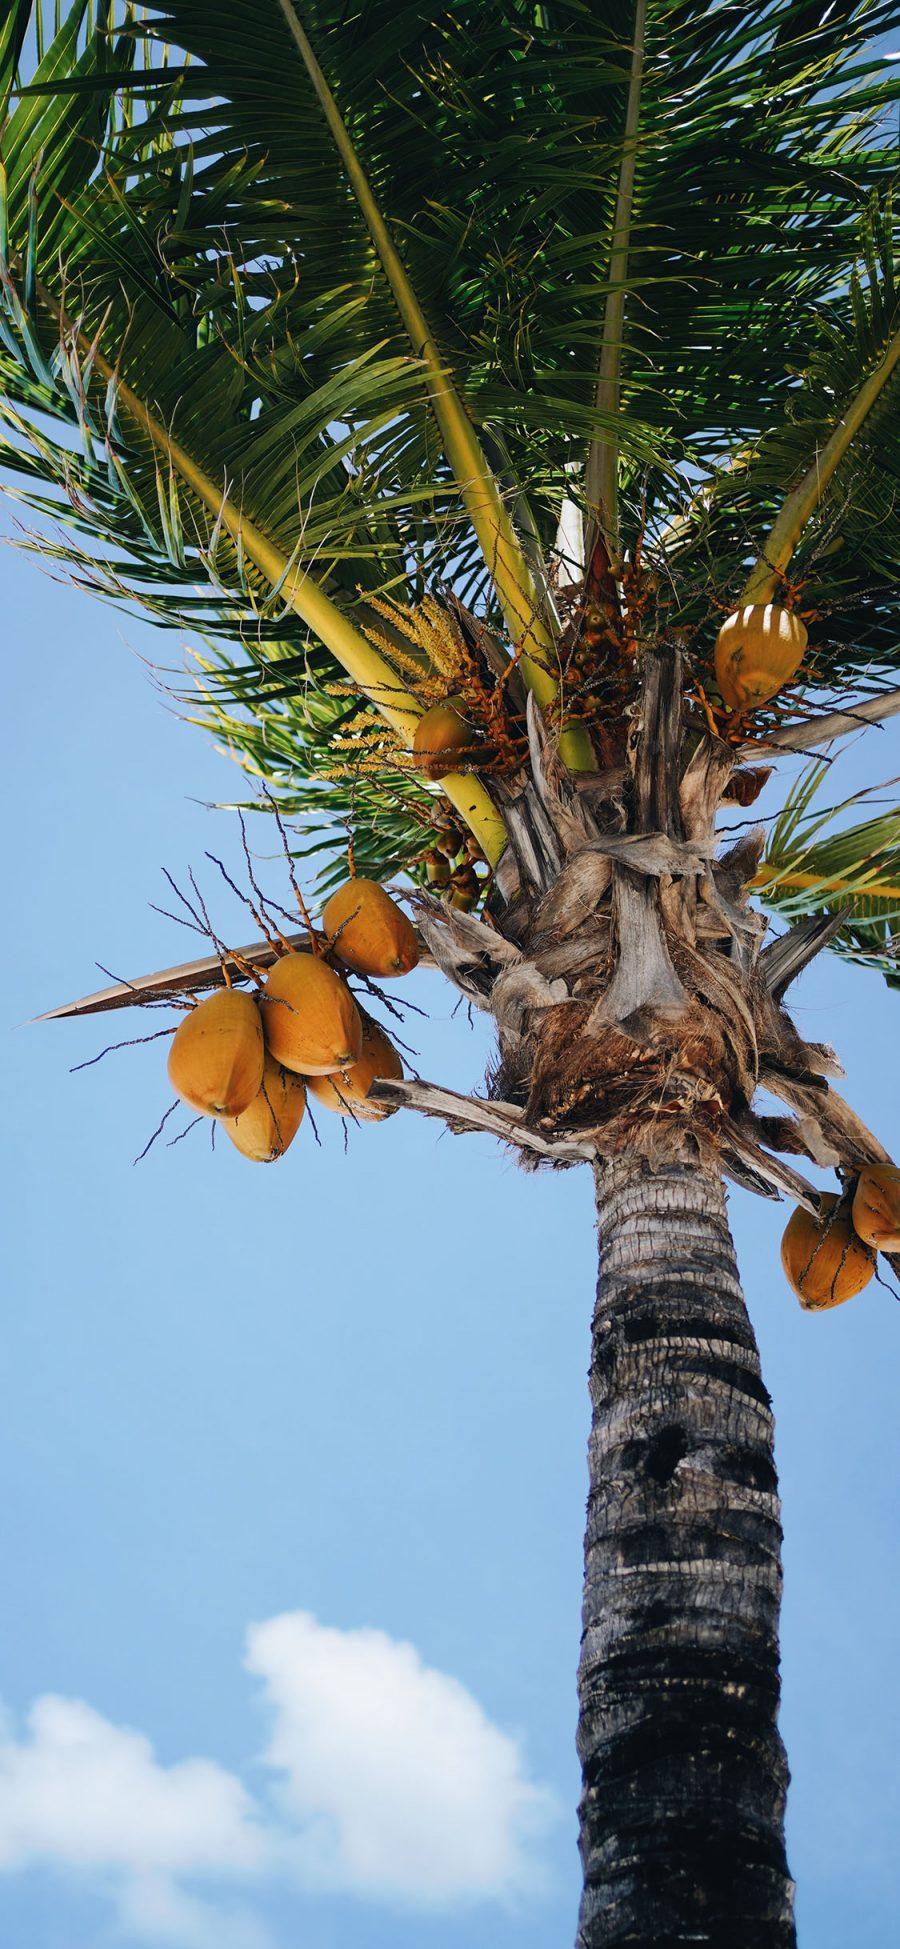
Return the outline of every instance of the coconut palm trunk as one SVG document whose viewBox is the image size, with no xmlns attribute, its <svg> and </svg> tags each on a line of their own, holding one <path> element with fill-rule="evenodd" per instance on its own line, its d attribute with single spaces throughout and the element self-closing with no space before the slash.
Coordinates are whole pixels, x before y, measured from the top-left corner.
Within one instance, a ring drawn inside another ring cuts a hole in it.
<svg viewBox="0 0 900 1949">
<path fill-rule="evenodd" d="M 590 1376 L 592 1400 L 578 1743 L 582 1763 L 581 1844 L 585 1880 L 577 1949 L 688 1941 L 740 1948 L 789 1949 L 796 1939 L 783 1833 L 787 1767 L 777 1723 L 781 1535 L 770 1404 L 737 1274 L 721 1179 L 693 1158 L 656 1166 L 621 1160 L 596 1171 L 600 1264 Z"/>
<path fill-rule="evenodd" d="M 715 810 L 734 763 L 711 739 L 686 755 L 681 726 L 682 673 L 677 651 L 645 645 L 638 735 L 627 779 L 613 770 L 574 790 L 530 705 L 532 783 L 504 810 L 519 874 L 489 933 L 481 923 L 421 906 L 420 923 L 438 962 L 472 1000 L 491 956 L 495 963 L 485 996 L 497 1023 L 501 1060 L 494 1087 L 507 1115 L 517 1102 L 529 1132 L 544 1132 L 552 1161 L 573 1162 L 560 1133 L 594 1143 L 601 1270 L 592 1338 L 590 1467 L 578 1741 L 583 1770 L 581 1847 L 585 1879 L 577 1949 L 682 1942 L 783 1949 L 795 1941 L 783 1826 L 788 1767 L 777 1726 L 781 1531 L 773 1452 L 773 1423 L 726 1218 L 721 1156 L 728 1151 L 737 1172 L 762 1051 L 773 1050 L 804 1072 L 815 1058 L 771 996 L 744 887 L 756 852 L 745 844 L 729 868 L 710 868 Z M 400 1085 L 405 1100 L 453 1116 L 414 1085 Z"/>
</svg>

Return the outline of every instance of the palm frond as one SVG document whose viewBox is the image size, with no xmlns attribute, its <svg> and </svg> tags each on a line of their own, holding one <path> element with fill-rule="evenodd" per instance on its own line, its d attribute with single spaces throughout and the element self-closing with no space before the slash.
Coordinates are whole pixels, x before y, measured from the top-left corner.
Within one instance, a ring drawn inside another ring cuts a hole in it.
<svg viewBox="0 0 900 1949">
<path fill-rule="evenodd" d="M 745 602 L 769 602 L 783 583 L 790 560 L 808 525 L 850 457 L 857 461 L 858 440 L 868 438 L 869 450 L 865 457 L 867 474 L 878 473 L 878 431 L 890 426 L 899 393 L 894 381 L 900 361 L 900 303 L 893 261 L 889 198 L 886 223 L 876 230 L 875 211 L 862 232 L 862 244 L 872 246 L 879 229 L 880 263 L 871 249 L 866 251 L 867 287 L 865 293 L 855 265 L 851 272 L 848 291 L 849 317 L 821 317 L 818 353 L 795 404 L 790 431 L 795 442 L 801 430 L 808 443 L 809 463 L 802 477 L 788 495 L 762 547 L 759 560 L 742 594 Z M 785 440 L 776 436 L 770 446 L 782 449 L 779 457 L 785 462 Z M 847 397 L 848 383 L 855 389 Z M 774 454 L 766 457 L 770 468 Z"/>
<path fill-rule="evenodd" d="M 356 870 L 384 882 L 404 871 L 417 880 L 424 880 L 424 858 L 440 836 L 440 798 L 393 756 L 384 739 L 378 739 L 374 751 L 366 735 L 370 722 L 355 700 L 343 692 L 328 694 L 290 682 L 278 688 L 276 663 L 267 660 L 267 685 L 261 696 L 255 683 L 252 712 L 240 708 L 242 670 L 222 651 L 214 649 L 200 660 L 195 682 L 198 702 L 188 711 L 194 721 L 213 733 L 223 750 L 241 764 L 256 795 L 235 801 L 235 805 L 265 811 L 275 805 L 294 829 L 292 852 L 313 867 L 316 889 L 322 896 L 346 877 L 348 843 L 352 837 Z"/>
<path fill-rule="evenodd" d="M 882 971 L 891 986 L 900 986 L 900 811 L 892 809 L 854 825 L 841 823 L 849 809 L 895 788 L 897 779 L 852 795 L 843 802 L 820 810 L 814 802 L 829 767 L 816 763 L 805 770 L 792 789 L 780 818 L 774 823 L 755 884 L 765 907 L 793 922 L 808 915 L 839 911 L 850 905 L 853 911 L 830 945 L 833 952 L 847 959 Z"/>
<path fill-rule="evenodd" d="M 551 473 L 558 492 L 563 464 L 599 430 L 594 391 L 605 326 L 634 15 L 616 5 L 527 7 L 510 0 L 489 11 L 452 3 L 433 16 L 363 3 L 349 29 L 342 9 L 320 1 L 303 8 L 303 21 L 382 207 L 388 210 L 416 291 L 477 426 L 492 418 L 505 432 L 517 476 L 527 490 Z M 630 301 L 617 432 L 623 453 L 648 462 L 645 428 L 654 425 L 671 457 L 697 443 L 726 450 L 738 435 L 767 429 L 804 354 L 803 329 L 811 305 L 839 288 L 853 254 L 853 230 L 871 187 L 889 179 L 895 156 L 879 120 L 898 83 L 863 50 L 892 17 L 887 6 L 847 8 L 832 37 L 789 35 L 794 6 L 778 3 L 760 14 L 732 5 L 709 9 L 649 0 L 627 286 Z M 155 29 L 198 57 L 206 70 L 182 122 L 193 131 L 200 85 L 219 99 L 213 140 L 224 155 L 241 148 L 259 159 L 271 201 L 290 211 L 308 275 L 321 282 L 337 252 L 374 294 L 369 236 L 322 149 L 320 110 L 287 33 L 276 20 L 264 47 L 241 0 L 218 10 L 215 28 L 197 0 L 171 0 Z M 392 330 L 391 300 L 376 294 L 380 330 Z M 247 210 L 255 243 L 263 248 L 262 214 Z M 267 91 L 265 142 L 254 107 Z M 669 499 L 664 470 L 654 489 Z"/>
<path fill-rule="evenodd" d="M 897 168 L 892 113 L 900 85 L 873 45 L 894 19 L 887 0 L 846 0 L 827 10 L 779 0 L 762 10 L 647 0 L 638 5 L 445 0 L 438 11 L 360 0 L 351 20 L 337 0 L 308 0 L 299 16 L 371 200 L 367 216 L 325 126 L 313 78 L 281 5 L 267 12 L 265 34 L 251 0 L 166 0 L 140 17 L 114 3 L 95 18 L 78 0 L 24 84 L 15 71 L 41 7 L 14 6 L 0 48 L 0 70 L 16 82 L 1 149 L 7 173 L 1 361 L 6 471 L 25 508 L 57 523 L 56 556 L 84 584 L 230 646 L 227 680 L 246 720 L 294 697 L 298 789 L 307 790 L 301 704 L 339 676 L 326 638 L 286 600 L 304 576 L 363 642 L 385 595 L 412 609 L 447 584 L 513 652 L 493 562 L 485 563 L 464 468 L 435 419 L 435 374 L 452 374 L 455 395 L 552 639 L 547 573 L 564 495 L 587 508 L 583 471 L 591 454 L 616 451 L 622 551 L 658 564 L 658 634 L 675 628 L 702 683 L 720 615 L 735 602 L 785 499 L 897 329 L 890 187 Z M 838 702 L 897 681 L 898 460 L 891 446 L 892 379 L 841 464 L 791 563 L 795 598 L 815 614 L 803 686 Z M 412 347 L 373 236 L 372 212 L 389 215 L 392 241 L 429 338 Z M 75 319 L 116 375 L 106 386 L 97 357 L 61 341 L 52 307 Z M 199 497 L 174 460 L 184 453 L 218 496 Z M 125 408 L 130 391 L 165 436 L 156 442 Z M 247 543 L 255 530 L 278 555 L 264 574 Z M 791 720 L 793 692 L 770 717 Z"/>
</svg>

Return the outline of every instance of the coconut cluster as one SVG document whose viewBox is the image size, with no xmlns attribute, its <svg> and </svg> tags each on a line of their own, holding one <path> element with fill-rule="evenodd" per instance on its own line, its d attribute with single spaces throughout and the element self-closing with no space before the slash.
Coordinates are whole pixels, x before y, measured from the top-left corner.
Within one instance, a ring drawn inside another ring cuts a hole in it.
<svg viewBox="0 0 900 1949">
<path fill-rule="evenodd" d="M 337 969 L 319 952 L 287 952 L 275 962 L 259 996 L 227 986 L 194 1006 L 176 1030 L 169 1053 L 168 1072 L 175 1091 L 193 1110 L 217 1120 L 240 1153 L 255 1161 L 270 1162 L 283 1155 L 301 1125 L 308 1093 L 327 1109 L 373 1122 L 392 1113 L 369 1096 L 376 1078 L 402 1079 L 403 1063 L 387 1035 L 357 1003 L 342 968 L 373 978 L 408 974 L 418 961 L 418 942 L 410 922 L 380 884 L 354 877 L 331 897 L 322 916 L 327 952 L 342 965 Z"/>
<path fill-rule="evenodd" d="M 875 1270 L 877 1252 L 900 1253 L 900 1168 L 886 1163 L 864 1167 L 852 1188 L 842 1196 L 823 1194 L 817 1216 L 797 1206 L 783 1234 L 781 1253 L 785 1273 L 802 1306 L 809 1311 L 825 1310 L 852 1298 L 868 1284 Z"/>
</svg>

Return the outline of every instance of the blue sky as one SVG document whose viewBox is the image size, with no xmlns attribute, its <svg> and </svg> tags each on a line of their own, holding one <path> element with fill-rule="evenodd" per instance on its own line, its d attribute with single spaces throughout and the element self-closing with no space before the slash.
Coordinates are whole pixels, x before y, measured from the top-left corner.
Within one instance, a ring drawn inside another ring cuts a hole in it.
<svg viewBox="0 0 900 1949">
<path fill-rule="evenodd" d="M 112 1035 L 145 1033 L 146 1016 L 19 1027 L 32 1014 L 101 984 L 95 961 L 125 976 L 190 956 L 193 939 L 149 908 L 192 863 L 228 938 L 254 933 L 203 856 L 207 847 L 238 869 L 236 822 L 203 806 L 235 792 L 235 768 L 161 702 L 144 658 L 180 665 L 182 645 L 45 578 L 34 564 L 5 550 L 0 560 L 11 703 L 4 765 L 8 954 L 3 976 L 5 1257 L 0 1484 L 6 1578 L 0 1673 L 0 1938 L 28 1949 L 90 1949 L 113 1942 L 164 1949 L 554 1949 L 573 1938 L 577 1896 L 574 1732 L 594 1237 L 588 1172 L 527 1176 L 483 1138 L 454 1139 L 406 1114 L 353 1135 L 344 1157 L 339 1120 L 320 1116 L 321 1151 L 305 1127 L 280 1166 L 251 1166 L 222 1142 L 212 1156 L 205 1129 L 132 1165 L 168 1101 L 164 1043 L 128 1049 L 72 1076 Z M 791 1759 L 790 1854 L 799 1885 L 800 1949 L 882 1949 L 898 1926 L 898 1414 L 900 1306 L 879 1287 L 821 1319 L 804 1316 L 784 1283 L 777 1251 L 785 1210 L 735 1193 L 731 1216 L 774 1408 L 785 1520 L 784 1729 Z M 823 959 L 794 994 L 801 1029 L 838 1046 L 854 1106 L 897 1151 L 897 1000 L 876 977 Z M 406 1024 L 424 1074 L 465 1088 L 479 1084 L 490 1047 L 436 976 L 418 973 L 396 989 L 430 1011 Z M 900 772 L 900 734 L 873 732 L 841 762 L 835 791 Z M 256 820 L 256 849 L 273 852 L 270 826 Z M 276 859 L 264 880 L 283 893 Z"/>
</svg>

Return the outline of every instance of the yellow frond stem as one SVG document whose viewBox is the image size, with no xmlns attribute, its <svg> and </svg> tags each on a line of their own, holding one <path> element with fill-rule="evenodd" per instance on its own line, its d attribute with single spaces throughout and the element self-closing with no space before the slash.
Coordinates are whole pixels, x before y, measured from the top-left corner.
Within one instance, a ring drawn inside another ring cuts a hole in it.
<svg viewBox="0 0 900 1949">
<path fill-rule="evenodd" d="M 762 865 L 748 884 L 752 887 L 763 887 L 776 883 L 780 886 L 802 890 L 813 888 L 817 890 L 838 893 L 843 891 L 862 899 L 900 899 L 900 886 L 873 880 L 860 885 L 857 881 L 835 876 L 825 877 L 814 873 L 794 871 L 782 871 L 774 862 Z"/>
<path fill-rule="evenodd" d="M 351 141 L 339 109 L 291 0 L 278 0 L 282 14 L 303 61 L 380 260 L 415 355 L 422 360 L 427 373 L 429 394 L 445 453 L 497 593 L 510 636 L 518 651 L 523 678 L 543 708 L 554 711 L 562 705 L 559 665 L 555 642 L 543 615 L 543 601 L 475 431 L 433 337 Z M 594 769 L 594 757 L 587 734 L 577 725 L 564 732 L 559 749 L 572 769 Z"/>
<path fill-rule="evenodd" d="M 738 606 L 771 602 L 805 528 L 823 497 L 839 465 L 900 360 L 900 334 L 899 330 L 893 337 L 883 358 L 865 382 L 837 424 L 800 483 L 787 498 L 760 554 L 760 558 L 745 587 Z"/>
<path fill-rule="evenodd" d="M 98 349 L 78 333 L 82 349 L 91 351 L 94 371 L 116 387 L 117 399 L 211 515 L 242 549 L 244 555 L 293 608 L 347 672 L 359 690 L 398 733 L 406 748 L 410 748 L 422 707 L 385 660 L 310 575 L 291 561 L 192 459 Z M 478 779 L 455 775 L 444 780 L 443 787 L 494 865 L 506 845 L 506 829 L 485 788 Z M 60 306 L 43 290 L 42 297 L 62 329 L 71 329 Z"/>
<path fill-rule="evenodd" d="M 508 843 L 505 825 L 479 780 L 473 774 L 451 774 L 441 779 L 441 789 L 479 842 L 490 866 L 496 866 Z"/>
</svg>

